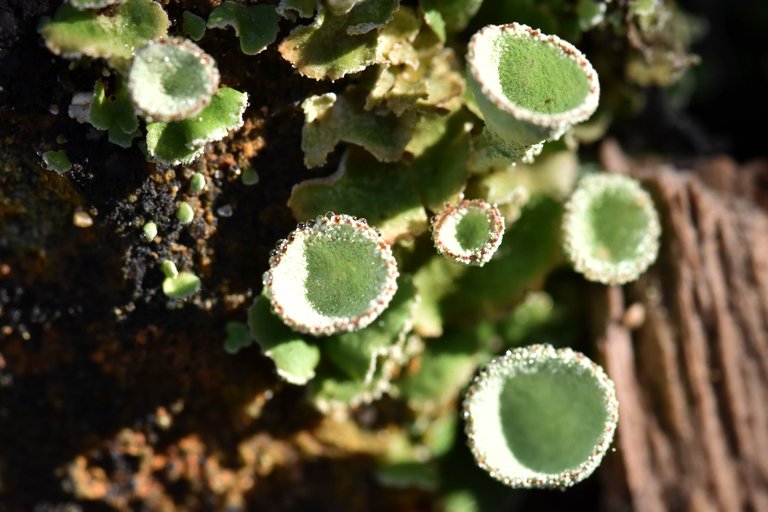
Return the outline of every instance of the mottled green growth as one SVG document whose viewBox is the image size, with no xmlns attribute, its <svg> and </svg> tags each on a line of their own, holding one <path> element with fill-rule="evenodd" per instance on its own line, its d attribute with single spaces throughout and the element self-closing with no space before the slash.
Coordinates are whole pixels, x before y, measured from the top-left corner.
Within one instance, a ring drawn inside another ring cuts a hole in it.
<svg viewBox="0 0 768 512">
<path fill-rule="evenodd" d="M 575 185 L 579 170 L 579 162 L 575 152 L 567 150 L 546 153 L 538 157 L 533 164 L 525 164 L 507 165 L 502 169 L 482 177 L 477 186 L 488 202 L 499 204 L 507 204 L 518 201 L 521 193 L 526 197 L 531 197 L 543 194 L 558 199 L 564 199 L 571 193 Z"/>
<path fill-rule="evenodd" d="M 390 23 L 380 31 L 378 52 L 384 65 L 379 66 L 376 80 L 372 85 L 366 100 L 365 109 L 371 110 L 382 104 L 399 116 L 410 110 L 427 113 L 444 115 L 448 112 L 454 112 L 460 109 L 465 88 L 465 83 L 458 59 L 452 49 L 446 47 L 437 39 L 420 30 L 421 21 L 413 10 L 403 6 L 395 15 Z"/>
<path fill-rule="evenodd" d="M 474 251 L 480 249 L 488 240 L 488 235 L 491 225 L 487 215 L 482 210 L 470 210 L 456 223 L 456 239 L 461 248 L 465 250 Z"/>
<path fill-rule="evenodd" d="M 148 221 L 150 222 L 145 223 L 142 229 L 144 236 L 147 241 L 152 241 L 157 236 L 158 232 L 158 228 L 156 223 L 152 221 Z"/>
<path fill-rule="evenodd" d="M 580 28 L 585 31 L 590 29 L 603 21 L 606 10 L 606 3 L 601 0 L 579 0 L 576 7 Z"/>
<path fill-rule="evenodd" d="M 370 31 L 364 34 L 354 35 L 348 34 L 349 21 L 347 15 L 335 16 L 327 12 L 320 12 L 311 25 L 297 27 L 280 43 L 279 50 L 284 59 L 291 63 L 298 72 L 304 76 L 317 80 L 327 79 L 336 80 L 348 74 L 359 72 L 377 61 L 377 35 L 375 31 Z"/>
<path fill-rule="evenodd" d="M 564 221 L 565 249 L 576 270 L 584 274 L 587 279 L 608 284 L 621 284 L 636 279 L 656 258 L 659 246 L 660 227 L 657 213 L 650 197 L 635 180 L 621 175 L 596 174 L 583 177 L 567 205 L 568 213 Z"/>
<path fill-rule="evenodd" d="M 147 147 L 150 155 L 159 162 L 170 165 L 189 163 L 196 159 L 202 152 L 206 143 L 222 139 L 231 131 L 239 128 L 243 122 L 242 116 L 247 105 L 247 94 L 228 88 L 220 88 L 206 108 L 196 116 L 192 118 L 169 123 L 157 122 L 147 124 Z"/>
<path fill-rule="evenodd" d="M 201 280 L 191 272 L 183 271 L 174 277 L 166 277 L 163 282 L 162 287 L 164 294 L 168 297 L 174 299 L 185 299 L 195 294 L 201 288 Z"/>
<path fill-rule="evenodd" d="M 250 168 L 247 168 L 242 171 L 241 178 L 242 183 L 247 186 L 252 186 L 258 184 L 260 180 L 258 173 L 254 169 Z"/>
<path fill-rule="evenodd" d="M 423 117 L 416 129 L 414 136 L 406 150 L 410 152 L 419 151 L 417 157 L 412 164 L 411 175 L 418 194 L 425 207 L 433 211 L 441 209 L 445 203 L 457 201 L 464 190 L 468 176 L 468 169 L 466 163 L 469 150 L 469 139 L 466 127 L 467 117 L 461 113 L 450 116 L 433 116 L 433 122 L 428 121 L 429 117 Z M 424 140 L 424 147 L 418 149 L 414 148 L 414 139 L 422 132 L 436 134 L 438 138 L 432 144 Z"/>
<path fill-rule="evenodd" d="M 255 55 L 266 49 L 268 45 L 275 41 L 279 28 L 278 24 L 280 17 L 273 5 L 245 5 L 232 1 L 225 1 L 211 12 L 207 24 L 208 28 L 221 28 L 232 27 L 240 41 L 240 47 L 242 52 L 247 55 Z"/>
<path fill-rule="evenodd" d="M 374 378 L 377 366 L 387 359 L 393 357 L 397 359 L 403 357 L 401 344 L 403 335 L 411 328 L 413 308 L 416 302 L 416 295 L 414 286 L 409 279 L 401 279 L 398 283 L 398 290 L 387 309 L 381 315 L 375 324 L 359 331 L 332 336 L 323 342 L 323 354 L 349 378 L 368 383 Z"/>
<path fill-rule="evenodd" d="M 138 120 L 123 79 L 117 79 L 115 90 L 108 94 L 105 83 L 100 80 L 95 83 L 93 95 L 90 106 L 89 115 L 90 123 L 99 130 L 108 130 L 109 141 L 123 147 L 130 147 L 132 141 L 138 134 Z"/>
<path fill-rule="evenodd" d="M 100 9 L 107 6 L 121 3 L 125 0 L 67 0 L 68 3 L 79 10 Z"/>
<path fill-rule="evenodd" d="M 418 356 L 418 364 L 414 366 L 415 370 L 408 371 L 397 382 L 398 389 L 413 408 L 418 410 L 450 403 L 466 385 L 480 365 L 491 359 L 487 352 L 482 350 L 478 338 L 478 334 L 469 329 L 462 329 L 445 335 L 439 339 L 425 341 L 426 346 L 423 353 Z"/>
<path fill-rule="evenodd" d="M 197 45 L 188 40 L 179 38 L 169 38 L 150 42 L 136 52 L 128 73 L 127 86 L 134 104 L 141 113 L 150 121 L 176 121 L 194 116 L 209 104 L 219 85 L 219 73 L 214 60 Z"/>
<path fill-rule="evenodd" d="M 393 14 L 399 6 L 399 0 L 363 0 L 350 11 L 347 18 L 346 32 L 350 35 L 364 34 L 382 27 L 392 20 Z"/>
<path fill-rule="evenodd" d="M 224 350 L 229 354 L 235 354 L 242 349 L 251 345 L 253 341 L 248 325 L 241 322 L 228 322 L 225 327 L 226 331 L 226 337 L 224 343 Z"/>
<path fill-rule="evenodd" d="M 589 81 L 577 63 L 566 55 L 561 49 L 551 44 L 527 37 L 501 37 L 497 42 L 499 53 L 499 79 L 503 92 L 510 102 L 534 112 L 550 114 L 564 112 L 579 106 L 584 100 L 589 92 Z"/>
<path fill-rule="evenodd" d="M 188 37 L 194 41 L 199 41 L 204 37 L 206 29 L 206 23 L 205 19 L 189 11 L 184 11 L 183 13 L 182 30 Z"/>
<path fill-rule="evenodd" d="M 498 326 L 499 333 L 507 345 L 521 345 L 538 333 L 554 320 L 558 312 L 551 296 L 542 291 L 528 293 L 525 298 Z"/>
<path fill-rule="evenodd" d="M 312 242 L 305 245 L 304 254 L 306 262 L 307 274 L 305 285 L 305 296 L 315 309 L 323 315 L 353 317 L 361 314 L 380 293 L 387 276 L 387 264 L 379 258 L 370 258 L 377 248 L 377 242 L 359 236 L 353 227 L 344 225 L 314 236 Z M 360 265 L 366 261 L 370 261 L 370 265 Z"/>
<path fill-rule="evenodd" d="M 400 488 L 415 488 L 430 491 L 436 491 L 440 484 L 439 474 L 436 467 L 420 462 L 402 462 L 388 465 L 387 465 L 376 470 L 375 477 L 383 485 L 387 487 Z"/>
<path fill-rule="evenodd" d="M 423 15 L 425 23 L 429 26 L 441 42 L 445 42 L 447 37 L 445 20 L 439 10 L 433 7 L 424 7 L 424 13 Z"/>
<path fill-rule="evenodd" d="M 332 336 L 323 341 L 322 348 L 323 358 L 329 362 L 313 384 L 312 391 L 314 400 L 323 411 L 332 408 L 345 408 L 374 400 L 389 388 L 394 375 L 406 361 L 408 356 L 406 352 L 406 336 L 411 329 L 413 310 L 417 300 L 414 287 L 409 280 L 401 279 L 398 284 L 398 290 L 389 306 L 372 325 L 359 331 Z"/>
<path fill-rule="evenodd" d="M 263 296 L 258 296 L 248 311 L 248 325 L 252 336 L 261 347 L 265 355 L 274 361 L 278 375 L 284 380 L 293 384 L 305 384 L 315 376 L 315 370 L 320 360 L 320 352 L 317 346 L 293 331 L 271 312 L 269 300 Z"/>
<path fill-rule="evenodd" d="M 294 186 L 288 204 L 295 218 L 301 221 L 306 221 L 333 209 L 346 212 L 351 215 L 364 216 L 371 224 L 379 229 L 385 239 L 389 241 L 411 234 L 417 234 L 426 230 L 427 224 L 427 215 L 411 182 L 412 170 L 403 164 L 382 164 L 361 151 L 350 151 L 343 159 L 338 171 L 329 178 L 311 179 Z"/>
<path fill-rule="evenodd" d="M 445 29 L 448 32 L 459 32 L 465 28 L 471 19 L 477 12 L 482 4 L 483 0 L 422 0 L 421 3 L 425 13 L 434 12 L 438 12 L 444 21 Z"/>
<path fill-rule="evenodd" d="M 340 15 L 348 13 L 354 7 L 359 4 L 367 0 L 323 0 L 332 14 L 336 15 Z"/>
<path fill-rule="evenodd" d="M 365 148 L 379 160 L 385 162 L 393 162 L 399 160 L 411 136 L 415 120 L 413 116 L 380 115 L 364 110 L 364 100 L 361 90 L 351 89 L 339 96 L 332 93 L 307 98 L 302 105 L 307 121 L 302 131 L 302 149 L 305 155 L 305 165 L 310 168 L 325 164 L 328 155 L 339 142 L 348 142 Z"/>
<path fill-rule="evenodd" d="M 414 317 L 415 322 L 414 329 L 419 335 L 426 337 L 438 337 L 442 335 L 444 322 L 449 319 L 445 318 L 442 306 L 443 299 L 456 291 L 456 279 L 462 275 L 468 267 L 454 262 L 439 255 L 435 255 L 418 269 L 414 276 L 414 282 L 421 298 L 416 310 Z"/>
<path fill-rule="evenodd" d="M 190 180 L 190 191 L 194 194 L 201 192 L 205 188 L 206 184 L 206 180 L 204 175 L 198 172 L 194 173 Z"/>
<path fill-rule="evenodd" d="M 186 202 L 180 202 L 177 207 L 176 213 L 176 217 L 181 224 L 187 224 L 191 223 L 194 218 L 194 211 L 192 207 Z"/>
<path fill-rule="evenodd" d="M 494 258 L 482 268 L 469 268 L 454 283 L 454 291 L 442 299 L 441 309 L 443 317 L 449 320 L 454 319 L 459 315 L 470 315 L 474 312 L 481 312 L 503 311 L 516 301 L 520 299 L 525 289 L 538 285 L 555 266 L 562 261 L 559 232 L 563 213 L 562 204 L 549 198 L 540 198 L 530 202 L 525 206 L 519 219 L 509 227 L 504 235 L 503 241 Z"/>
<path fill-rule="evenodd" d="M 536 345 L 514 350 L 495 360 L 476 378 L 467 393 L 464 405 L 469 443 L 479 465 L 504 483 L 513 487 L 568 487 L 590 475 L 598 465 L 613 437 L 618 415 L 614 386 L 602 370 L 583 355 L 568 349 L 555 350 L 551 345 Z"/>
<path fill-rule="evenodd" d="M 83 55 L 95 58 L 106 58 L 113 66 L 122 67 L 130 60 L 135 49 L 142 46 L 151 40 L 164 36 L 169 26 L 169 20 L 165 12 L 159 4 L 151 0 L 127 0 L 111 11 L 102 13 L 80 11 L 67 4 L 62 5 L 56 12 L 52 20 L 39 29 L 48 47 L 53 53 L 70 58 L 77 58 Z"/>
<path fill-rule="evenodd" d="M 72 163 L 64 151 L 47 151 L 42 154 L 42 158 L 44 165 L 47 170 L 53 171 L 60 175 L 63 175 L 71 169 Z"/>
</svg>

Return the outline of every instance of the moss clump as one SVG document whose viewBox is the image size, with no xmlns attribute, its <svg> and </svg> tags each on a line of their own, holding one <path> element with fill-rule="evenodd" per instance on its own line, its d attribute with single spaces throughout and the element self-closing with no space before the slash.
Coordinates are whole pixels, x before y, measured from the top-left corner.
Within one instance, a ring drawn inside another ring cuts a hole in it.
<svg viewBox="0 0 768 512">
<path fill-rule="evenodd" d="M 589 80 L 576 62 L 565 54 L 559 47 L 543 41 L 520 37 L 511 38 L 503 37 L 497 42 L 499 53 L 499 79 L 503 93 L 511 102 L 534 112 L 552 114 L 567 111 L 580 105 L 589 93 Z"/>
<path fill-rule="evenodd" d="M 352 226 L 343 225 L 328 233 L 322 233 L 305 246 L 305 254 L 307 273 L 305 294 L 308 301 L 321 313 L 328 316 L 356 316 L 362 314 L 379 294 L 387 278 L 387 266 L 384 260 L 371 258 L 377 251 L 377 243 L 373 240 L 360 237 Z M 360 262 L 368 260 L 370 265 L 362 266 Z"/>
</svg>

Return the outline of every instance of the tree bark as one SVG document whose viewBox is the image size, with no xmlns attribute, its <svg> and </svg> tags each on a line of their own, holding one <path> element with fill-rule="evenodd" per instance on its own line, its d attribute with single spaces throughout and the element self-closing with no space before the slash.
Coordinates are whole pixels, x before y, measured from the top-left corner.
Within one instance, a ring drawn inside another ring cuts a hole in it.
<svg viewBox="0 0 768 512">
<path fill-rule="evenodd" d="M 642 512 L 665 510 L 716 511 L 768 510 L 768 214 L 768 162 L 758 162 L 739 169 L 729 158 L 712 159 L 690 171 L 682 171 L 663 164 L 640 165 L 629 162 L 614 143 L 605 144 L 602 154 L 605 167 L 637 177 L 653 195 L 662 220 L 662 248 L 657 263 L 638 281 L 624 288 L 594 287 L 599 314 L 598 350 L 617 389 L 621 412 L 615 453 L 606 461 L 604 507 L 608 510 L 632 509 Z"/>
</svg>

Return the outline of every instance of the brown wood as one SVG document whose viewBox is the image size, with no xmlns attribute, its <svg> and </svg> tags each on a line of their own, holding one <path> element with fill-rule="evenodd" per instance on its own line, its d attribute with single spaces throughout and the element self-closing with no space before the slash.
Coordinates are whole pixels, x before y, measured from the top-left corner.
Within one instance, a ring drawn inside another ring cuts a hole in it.
<svg viewBox="0 0 768 512">
<path fill-rule="evenodd" d="M 598 352 L 616 385 L 620 406 L 620 419 L 615 449 L 603 468 L 606 510 L 768 511 L 768 213 L 768 163 L 758 162 L 740 168 L 728 158 L 715 158 L 687 172 L 660 163 L 634 164 L 613 144 L 608 143 L 601 151 L 605 167 L 637 177 L 653 195 L 662 219 L 663 237 L 659 260 L 640 280 L 623 288 L 594 287 L 594 294 L 599 313 Z M 636 326 L 638 316 L 645 320 Z"/>
</svg>

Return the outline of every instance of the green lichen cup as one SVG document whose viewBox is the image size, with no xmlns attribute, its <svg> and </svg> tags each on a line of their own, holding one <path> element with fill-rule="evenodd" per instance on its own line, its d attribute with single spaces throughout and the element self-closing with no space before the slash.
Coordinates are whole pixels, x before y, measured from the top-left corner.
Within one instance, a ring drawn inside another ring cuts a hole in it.
<svg viewBox="0 0 768 512">
<path fill-rule="evenodd" d="M 513 23 L 506 25 L 487 25 L 471 38 L 467 52 L 468 83 L 486 123 L 486 135 L 496 144 L 507 149 L 512 154 L 522 154 L 529 147 L 545 141 L 559 138 L 570 126 L 588 119 L 597 108 L 600 90 L 597 73 L 583 54 L 571 44 L 554 35 L 546 35 L 526 25 Z"/>
<path fill-rule="evenodd" d="M 435 247 L 438 252 L 455 261 L 467 265 L 482 266 L 489 261 L 500 245 L 503 237 L 505 226 L 504 219 L 497 207 L 480 199 L 474 199 L 446 205 L 432 220 L 431 225 L 432 236 Z"/>
<path fill-rule="evenodd" d="M 478 465 L 490 473 L 492 477 L 512 487 L 521 488 L 565 488 L 585 479 L 596 469 L 612 441 L 618 419 L 618 405 L 613 384 L 601 368 L 582 354 L 569 349 L 556 349 L 550 345 L 532 345 L 510 351 L 490 363 L 475 379 L 466 393 L 463 407 L 469 445 Z"/>
<path fill-rule="evenodd" d="M 208 105 L 219 87 L 220 75 L 214 59 L 191 41 L 179 38 L 165 38 L 152 41 L 143 47 L 137 50 L 128 73 L 127 85 L 132 100 L 137 110 L 150 121 L 170 122 L 188 118 L 198 114 Z"/>
<path fill-rule="evenodd" d="M 374 228 L 370 227 L 365 220 L 346 215 L 328 213 L 298 227 L 284 240 L 279 242 L 270 259 L 270 269 L 264 274 L 264 283 L 273 311 L 290 327 L 296 331 L 317 336 L 356 331 L 369 325 L 387 308 L 397 289 L 397 265 L 389 245 Z"/>
<path fill-rule="evenodd" d="M 659 218 L 651 197 L 636 180 L 622 175 L 601 173 L 586 176 L 581 179 L 566 205 L 566 213 L 563 220 L 563 231 L 564 249 L 575 270 L 585 276 L 588 280 L 610 285 L 617 285 L 636 280 L 657 258 L 661 231 Z"/>
</svg>

